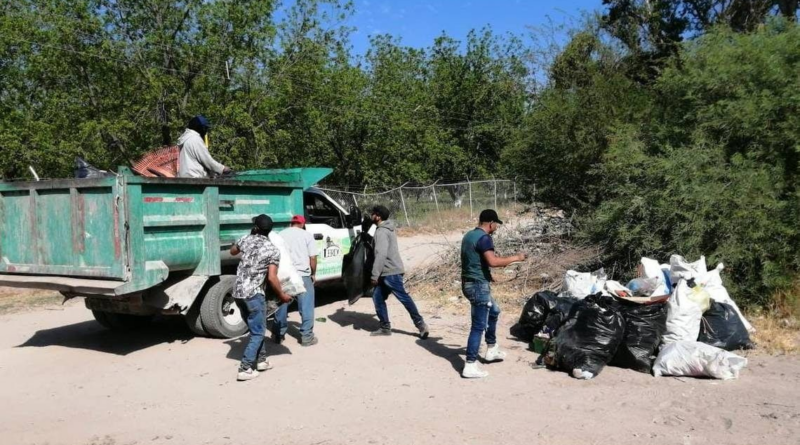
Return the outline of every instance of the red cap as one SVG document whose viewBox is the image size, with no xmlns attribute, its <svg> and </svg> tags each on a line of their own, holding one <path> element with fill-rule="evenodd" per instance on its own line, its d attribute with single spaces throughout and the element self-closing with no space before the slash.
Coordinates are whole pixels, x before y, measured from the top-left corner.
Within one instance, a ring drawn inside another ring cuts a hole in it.
<svg viewBox="0 0 800 445">
<path fill-rule="evenodd" d="M 297 223 L 304 225 L 306 224 L 306 218 L 305 220 L 304 216 L 298 215 L 294 215 L 291 220 L 291 222 L 292 224 Z"/>
</svg>

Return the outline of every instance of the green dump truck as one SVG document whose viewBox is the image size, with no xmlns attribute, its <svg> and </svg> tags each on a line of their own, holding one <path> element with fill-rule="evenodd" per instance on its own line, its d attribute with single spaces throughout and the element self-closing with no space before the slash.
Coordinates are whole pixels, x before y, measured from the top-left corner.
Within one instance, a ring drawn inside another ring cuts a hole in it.
<svg viewBox="0 0 800 445">
<path fill-rule="evenodd" d="M 226 179 L 195 179 L 149 178 L 135 175 L 126 168 L 121 168 L 116 176 L 100 178 L 51 180 L 31 182 L 0 182 L 0 286 L 57 290 L 67 297 L 82 297 L 98 322 L 111 329 L 127 329 L 148 323 L 155 314 L 183 315 L 193 333 L 228 338 L 243 334 L 247 329 L 240 310 L 232 298 L 237 260 L 227 253 L 233 242 L 250 231 L 253 217 L 264 212 L 272 217 L 277 231 L 287 227 L 293 214 L 304 214 L 319 247 L 318 282 L 345 279 L 345 258 L 360 227 L 361 213 L 355 208 L 347 210 L 313 185 L 331 173 L 332 169 L 316 168 L 247 171 Z M 363 283 L 361 277 L 351 277 L 350 283 Z"/>
</svg>

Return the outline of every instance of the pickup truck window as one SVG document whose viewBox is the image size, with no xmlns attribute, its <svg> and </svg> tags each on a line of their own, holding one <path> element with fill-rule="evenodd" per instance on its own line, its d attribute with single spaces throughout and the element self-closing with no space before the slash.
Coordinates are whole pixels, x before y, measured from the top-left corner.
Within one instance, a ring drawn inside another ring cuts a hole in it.
<svg viewBox="0 0 800 445">
<path fill-rule="evenodd" d="M 305 194 L 304 199 L 305 215 L 309 223 L 318 224 L 326 224 L 334 228 L 345 228 L 340 212 L 332 205 L 317 195 L 311 194 Z"/>
</svg>

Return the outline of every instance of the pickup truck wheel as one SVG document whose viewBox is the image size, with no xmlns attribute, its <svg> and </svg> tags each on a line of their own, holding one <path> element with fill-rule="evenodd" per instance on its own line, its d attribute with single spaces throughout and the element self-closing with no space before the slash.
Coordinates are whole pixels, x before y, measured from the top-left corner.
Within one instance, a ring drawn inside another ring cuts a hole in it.
<svg viewBox="0 0 800 445">
<path fill-rule="evenodd" d="M 233 297 L 234 288 L 236 277 L 232 275 L 224 275 L 219 277 L 219 281 L 210 287 L 203 298 L 200 307 L 200 316 L 203 328 L 212 336 L 220 338 L 230 338 L 237 337 L 247 332 L 248 328 L 242 312 Z"/>
<path fill-rule="evenodd" d="M 124 331 L 136 329 L 146 326 L 152 321 L 153 316 L 149 315 L 142 316 L 140 315 L 122 314 L 93 310 L 92 309 L 93 316 L 100 324 L 108 329 L 118 331 Z"/>
<path fill-rule="evenodd" d="M 190 331 L 194 334 L 198 336 L 207 336 L 209 335 L 203 326 L 200 314 L 201 298 L 194 302 L 194 303 L 184 317 L 184 319 Z"/>
</svg>

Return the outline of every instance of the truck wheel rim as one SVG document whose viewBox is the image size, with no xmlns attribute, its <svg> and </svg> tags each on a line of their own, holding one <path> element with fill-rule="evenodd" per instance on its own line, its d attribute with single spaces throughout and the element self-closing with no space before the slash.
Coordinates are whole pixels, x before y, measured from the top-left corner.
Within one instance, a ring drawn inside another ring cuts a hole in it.
<svg viewBox="0 0 800 445">
<path fill-rule="evenodd" d="M 232 295 L 227 293 L 223 300 L 222 309 L 222 316 L 225 323 L 231 326 L 236 326 L 240 324 L 243 320 L 241 312 Z"/>
</svg>

